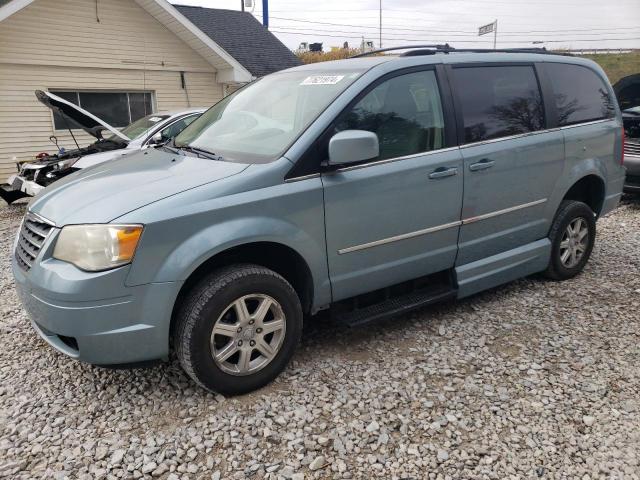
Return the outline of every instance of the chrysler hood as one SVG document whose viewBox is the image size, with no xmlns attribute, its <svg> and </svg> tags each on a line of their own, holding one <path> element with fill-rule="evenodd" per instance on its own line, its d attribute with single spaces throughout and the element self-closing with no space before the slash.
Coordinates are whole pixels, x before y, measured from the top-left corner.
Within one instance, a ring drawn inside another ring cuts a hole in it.
<svg viewBox="0 0 640 480">
<path fill-rule="evenodd" d="M 237 174 L 246 169 L 248 165 L 173 154 L 160 150 L 146 150 L 88 168 L 65 177 L 43 190 L 30 204 L 29 210 L 50 220 L 58 226 L 80 223 L 107 223 L 124 214 L 172 195 Z"/>
<path fill-rule="evenodd" d="M 72 120 L 82 128 L 87 133 L 98 139 L 102 139 L 101 131 L 106 129 L 121 139 L 127 142 L 132 140 L 115 128 L 89 112 L 74 104 L 49 92 L 36 90 L 35 94 L 37 98 L 41 103 L 65 117 Z"/>
</svg>

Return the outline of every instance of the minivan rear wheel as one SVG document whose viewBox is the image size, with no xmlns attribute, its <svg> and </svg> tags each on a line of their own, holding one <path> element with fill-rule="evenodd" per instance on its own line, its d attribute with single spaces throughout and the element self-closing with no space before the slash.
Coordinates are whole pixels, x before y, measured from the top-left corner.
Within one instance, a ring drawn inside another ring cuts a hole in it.
<svg viewBox="0 0 640 480">
<path fill-rule="evenodd" d="M 562 202 L 557 212 L 549 234 L 552 245 L 551 258 L 545 273 L 547 277 L 556 280 L 565 280 L 573 277 L 582 271 L 590 256 L 595 242 L 596 232 L 596 226 L 595 215 L 589 206 L 582 202 L 571 200 L 567 200 Z"/>
<path fill-rule="evenodd" d="M 299 299 L 293 287 L 279 274 L 261 266 L 244 264 L 224 268 L 203 279 L 187 296 L 178 313 L 174 341 L 178 358 L 185 372 L 197 383 L 205 389 L 231 395 L 246 393 L 261 387 L 272 381 L 286 366 L 293 354 L 301 336 L 303 315 Z"/>
</svg>

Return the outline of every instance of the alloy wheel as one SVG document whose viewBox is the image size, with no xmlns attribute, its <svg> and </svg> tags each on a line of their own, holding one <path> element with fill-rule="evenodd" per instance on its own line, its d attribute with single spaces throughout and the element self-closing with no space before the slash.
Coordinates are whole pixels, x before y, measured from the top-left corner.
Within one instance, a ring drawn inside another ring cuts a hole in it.
<svg viewBox="0 0 640 480">
<path fill-rule="evenodd" d="M 570 269 L 578 265 L 587 249 L 589 242 L 589 230 L 587 222 L 581 216 L 572 220 L 567 226 L 561 240 L 560 247 L 560 260 L 563 266 Z"/>
<path fill-rule="evenodd" d="M 281 306 L 276 300 L 269 296 L 261 294 L 250 294 L 237 299 L 226 308 L 216 321 L 213 327 L 210 340 L 212 356 L 216 364 L 227 373 L 238 376 L 252 374 L 266 367 L 275 357 L 282 346 L 286 331 L 286 320 Z"/>
</svg>

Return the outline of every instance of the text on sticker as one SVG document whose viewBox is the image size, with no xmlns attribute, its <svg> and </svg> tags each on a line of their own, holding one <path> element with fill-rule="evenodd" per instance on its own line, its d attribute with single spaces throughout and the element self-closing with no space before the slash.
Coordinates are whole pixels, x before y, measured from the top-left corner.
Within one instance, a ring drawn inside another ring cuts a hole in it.
<svg viewBox="0 0 640 480">
<path fill-rule="evenodd" d="M 317 75 L 315 76 L 310 76 L 305 79 L 301 82 L 301 85 L 332 85 L 336 84 L 344 78 L 344 75 Z"/>
</svg>

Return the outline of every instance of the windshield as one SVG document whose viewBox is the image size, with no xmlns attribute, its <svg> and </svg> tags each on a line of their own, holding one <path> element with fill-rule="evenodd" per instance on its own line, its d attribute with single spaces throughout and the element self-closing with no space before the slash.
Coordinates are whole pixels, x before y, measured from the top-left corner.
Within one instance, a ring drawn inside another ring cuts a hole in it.
<svg viewBox="0 0 640 480">
<path fill-rule="evenodd" d="M 221 156 L 226 160 L 247 163 L 263 163 L 280 157 L 290 145 L 332 101 L 360 75 L 362 71 L 317 72 L 309 71 L 294 71 L 269 75 L 227 97 L 212 107 L 175 138 L 175 146 L 180 148 L 189 147 L 209 151 Z"/>
<path fill-rule="evenodd" d="M 149 115 L 133 122 L 121 130 L 121 132 L 132 140 L 140 137 L 147 133 L 151 129 L 160 122 L 169 118 L 169 115 Z M 108 140 L 115 141 L 122 141 L 122 139 L 116 135 L 112 135 Z"/>
</svg>

